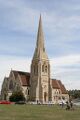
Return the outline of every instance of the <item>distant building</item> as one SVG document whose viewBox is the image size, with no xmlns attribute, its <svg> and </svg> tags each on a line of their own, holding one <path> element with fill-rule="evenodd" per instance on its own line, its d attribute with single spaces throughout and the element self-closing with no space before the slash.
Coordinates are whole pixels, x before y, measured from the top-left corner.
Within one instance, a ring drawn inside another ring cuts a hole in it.
<svg viewBox="0 0 80 120">
<path fill-rule="evenodd" d="M 39 101 L 43 103 L 45 102 L 52 101 L 56 103 L 58 103 L 59 100 L 64 99 L 68 100 L 69 98 L 69 96 L 65 87 L 60 80 L 52 79 L 50 77 L 50 64 L 49 59 L 46 52 L 44 44 L 44 37 L 43 33 L 42 24 L 41 15 L 40 17 L 38 30 L 36 46 L 35 51 L 33 56 L 31 65 L 31 69 L 30 73 L 25 72 L 21 71 L 17 71 L 13 70 L 10 71 L 9 77 L 5 77 L 2 85 L 1 96 L 2 100 L 9 100 L 9 98 L 13 91 L 21 90 L 23 93 L 27 101 Z"/>
</svg>

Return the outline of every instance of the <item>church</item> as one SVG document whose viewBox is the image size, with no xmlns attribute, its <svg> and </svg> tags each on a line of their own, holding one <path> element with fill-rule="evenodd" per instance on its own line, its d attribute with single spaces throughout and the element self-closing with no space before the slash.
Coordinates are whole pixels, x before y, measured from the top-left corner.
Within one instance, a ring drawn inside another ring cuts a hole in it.
<svg viewBox="0 0 80 120">
<path fill-rule="evenodd" d="M 38 29 L 36 45 L 34 53 L 31 64 L 30 73 L 22 71 L 11 70 L 9 76 L 4 78 L 1 91 L 1 99 L 4 100 L 9 100 L 9 98 L 14 91 L 21 90 L 23 93 L 25 97 L 26 101 L 38 101 L 42 103 L 45 103 L 51 101 L 55 103 L 56 105 L 61 99 L 68 100 L 69 98 L 69 96 L 65 87 L 62 83 L 61 80 L 51 79 L 50 74 L 50 62 L 47 54 L 46 51 L 44 43 L 44 37 L 42 25 L 41 14 L 40 16 Z"/>
</svg>

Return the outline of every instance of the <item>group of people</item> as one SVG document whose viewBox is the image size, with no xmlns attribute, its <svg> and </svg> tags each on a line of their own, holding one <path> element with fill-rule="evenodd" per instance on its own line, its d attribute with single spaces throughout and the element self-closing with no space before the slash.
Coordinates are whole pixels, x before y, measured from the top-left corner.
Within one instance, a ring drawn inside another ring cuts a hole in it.
<svg viewBox="0 0 80 120">
<path fill-rule="evenodd" d="M 73 104 L 72 100 L 70 100 L 66 102 L 66 110 L 70 110 L 71 108 L 73 111 Z M 64 103 L 63 100 L 61 106 L 62 104 L 62 109 L 64 107 Z"/>
<path fill-rule="evenodd" d="M 73 108 L 73 103 L 70 99 L 70 101 L 67 101 L 66 104 L 66 110 L 74 109 Z"/>
</svg>

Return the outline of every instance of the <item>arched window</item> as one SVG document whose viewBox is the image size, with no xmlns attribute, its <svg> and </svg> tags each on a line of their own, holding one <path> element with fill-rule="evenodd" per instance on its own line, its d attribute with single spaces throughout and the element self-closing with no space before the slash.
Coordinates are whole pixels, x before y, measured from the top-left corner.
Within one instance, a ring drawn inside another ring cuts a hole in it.
<svg viewBox="0 0 80 120">
<path fill-rule="evenodd" d="M 29 96 L 29 88 L 27 91 L 27 92 Z"/>
<path fill-rule="evenodd" d="M 38 65 L 34 65 L 33 72 L 34 70 L 34 75 L 37 75 L 38 73 Z"/>
<path fill-rule="evenodd" d="M 34 71 L 34 75 L 35 73 L 35 65 L 33 69 Z"/>
<path fill-rule="evenodd" d="M 59 93 L 60 95 L 60 91 L 59 89 Z"/>
<path fill-rule="evenodd" d="M 26 89 L 25 94 L 29 95 L 30 93 L 29 88 L 27 88 L 27 91 Z"/>
<path fill-rule="evenodd" d="M 10 90 L 13 90 L 13 82 L 14 81 L 10 80 L 9 87 Z"/>
<path fill-rule="evenodd" d="M 16 85 L 16 90 L 19 91 L 21 90 L 19 84 Z"/>
<path fill-rule="evenodd" d="M 45 66 L 45 71 L 47 74 L 47 66 Z"/>
<path fill-rule="evenodd" d="M 42 65 L 42 72 L 44 72 L 44 65 Z"/>
<path fill-rule="evenodd" d="M 36 76 L 38 73 L 38 65 L 36 65 Z"/>
</svg>

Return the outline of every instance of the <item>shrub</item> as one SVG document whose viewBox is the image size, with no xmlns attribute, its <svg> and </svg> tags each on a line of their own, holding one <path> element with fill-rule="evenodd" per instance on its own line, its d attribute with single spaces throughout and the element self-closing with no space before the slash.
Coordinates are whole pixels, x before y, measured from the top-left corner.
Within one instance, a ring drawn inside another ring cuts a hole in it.
<svg viewBox="0 0 80 120">
<path fill-rule="evenodd" d="M 12 103 L 13 102 L 25 101 L 25 98 L 22 92 L 20 91 L 15 91 L 17 92 L 13 92 L 9 99 Z"/>
</svg>

